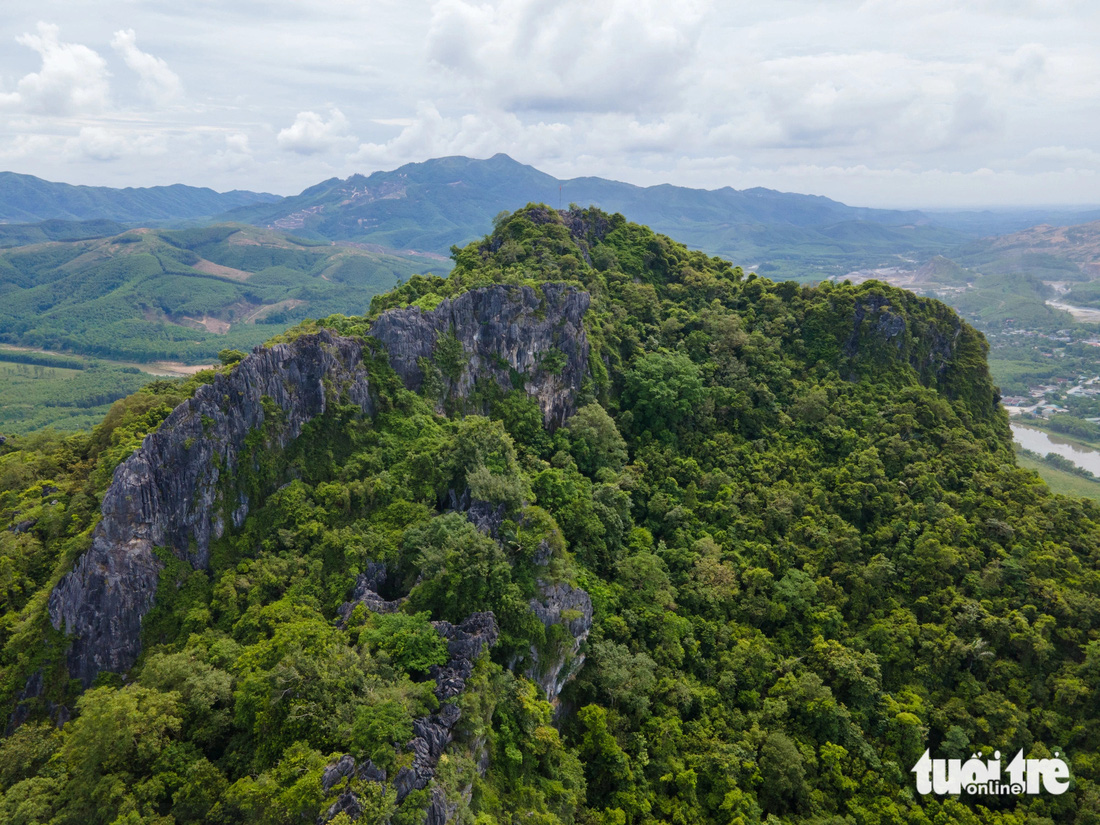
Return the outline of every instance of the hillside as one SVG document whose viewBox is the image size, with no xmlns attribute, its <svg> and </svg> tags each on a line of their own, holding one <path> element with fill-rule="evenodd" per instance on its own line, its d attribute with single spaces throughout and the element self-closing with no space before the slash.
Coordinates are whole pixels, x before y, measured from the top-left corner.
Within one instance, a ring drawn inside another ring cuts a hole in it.
<svg viewBox="0 0 1100 825">
<path fill-rule="evenodd" d="M 12 721 L 0 745 L 0 821 L 35 823 L 594 823 L 1089 823 L 1098 807 L 1097 640 L 1100 629 L 1100 506 L 1051 494 L 1034 473 L 1017 468 L 981 336 L 941 303 L 881 284 L 775 284 L 605 212 L 531 206 L 498 219 L 494 233 L 457 251 L 449 278 L 416 276 L 373 300 L 368 314 L 303 324 L 233 365 L 179 383 L 161 382 L 119 402 L 89 436 L 17 438 L 0 445 L 0 558 L 0 703 Z M 1073 774 L 1066 794 L 918 795 L 910 769 L 928 748 L 936 758 L 1062 753 Z"/>
<path fill-rule="evenodd" d="M 10 172 L 0 172 L 0 223 L 36 223 L 49 220 L 81 221 L 102 220 L 132 223 L 170 222 L 216 215 L 237 207 L 280 200 L 279 196 L 236 190 L 220 194 L 211 189 L 179 185 L 117 189 L 106 187 L 80 186 L 48 181 L 32 176 Z"/>
<path fill-rule="evenodd" d="M 372 295 L 390 288 L 401 279 L 439 264 L 429 258 L 398 257 L 349 247 L 309 242 L 253 227 L 221 224 L 206 228 L 174 231 L 139 229 L 92 240 L 35 244 L 0 252 L 0 343 L 143 361 L 163 359 L 210 363 L 224 347 L 248 349 L 302 318 L 364 311 Z"/>
<path fill-rule="evenodd" d="M 1075 282 L 1100 278 L 1100 220 L 1089 223 L 1067 226 L 1038 225 L 1014 233 L 981 239 L 959 250 L 953 257 L 964 265 L 991 274 L 1022 272 L 1050 281 Z"/>
<path fill-rule="evenodd" d="M 364 241 L 396 249 L 411 248 L 445 253 L 453 244 L 464 244 L 482 235 L 499 212 L 522 202 L 576 203 L 627 214 L 694 247 L 735 260 L 770 274 L 806 279 L 899 260 L 899 256 L 930 256 L 966 240 L 965 235 L 934 225 L 920 212 L 853 208 L 824 197 L 777 192 L 761 188 L 739 191 L 728 187 L 711 191 L 664 185 L 641 187 L 594 177 L 560 180 L 500 153 L 486 161 L 454 156 L 409 164 L 394 170 L 325 181 L 281 202 L 236 209 L 226 217 L 315 238 Z"/>
</svg>

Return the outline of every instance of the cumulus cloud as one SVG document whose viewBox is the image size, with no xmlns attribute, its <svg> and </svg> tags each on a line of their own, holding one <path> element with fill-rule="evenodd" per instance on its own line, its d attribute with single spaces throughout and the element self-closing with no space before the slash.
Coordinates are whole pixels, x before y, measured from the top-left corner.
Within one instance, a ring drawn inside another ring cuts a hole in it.
<svg viewBox="0 0 1100 825">
<path fill-rule="evenodd" d="M 129 157 L 159 155 L 166 151 L 165 141 L 162 135 L 151 133 L 139 133 L 96 126 L 81 127 L 79 134 L 65 141 L 63 152 L 68 159 L 77 160 L 111 161 Z"/>
<path fill-rule="evenodd" d="M 139 89 L 144 98 L 158 104 L 164 104 L 182 96 L 182 84 L 177 74 L 171 70 L 165 61 L 139 49 L 136 44 L 136 35 L 133 29 L 116 31 L 110 45 L 122 57 L 128 67 L 139 76 Z"/>
<path fill-rule="evenodd" d="M 39 71 L 25 75 L 18 83 L 16 92 L 0 95 L 0 102 L 8 106 L 18 106 L 28 112 L 45 115 L 66 115 L 76 113 L 101 111 L 107 107 L 109 90 L 107 64 L 98 53 L 84 45 L 60 41 L 60 29 L 55 25 L 39 22 L 36 34 L 26 33 L 16 38 L 18 43 L 38 52 L 42 62 Z"/>
<path fill-rule="evenodd" d="M 464 86 L 472 85 L 506 110 L 567 111 L 579 112 L 661 110 L 675 104 L 676 95 L 685 81 L 683 69 L 693 60 L 704 17 L 704 4 L 696 2 L 667 3 L 660 0 L 606 0 L 594 3 L 587 0 L 500 0 L 490 5 L 462 0 L 440 0 L 433 7 L 428 43 L 430 60 L 454 73 Z"/>
<path fill-rule="evenodd" d="M 1100 171 L 1100 152 L 1081 147 L 1068 147 L 1064 145 L 1037 147 L 1017 160 L 1007 164 L 1013 169 L 1027 172 L 1090 171 Z"/>
<path fill-rule="evenodd" d="M 348 120 L 338 108 L 332 107 L 327 120 L 321 115 L 312 111 L 299 112 L 293 124 L 277 133 L 276 141 L 280 148 L 304 155 L 310 155 L 348 148 L 354 145 L 356 139 L 350 133 Z"/>
<path fill-rule="evenodd" d="M 238 171 L 249 168 L 255 165 L 249 138 L 246 134 L 240 132 L 225 135 L 224 147 L 214 154 L 214 167 L 229 171 Z"/>
</svg>

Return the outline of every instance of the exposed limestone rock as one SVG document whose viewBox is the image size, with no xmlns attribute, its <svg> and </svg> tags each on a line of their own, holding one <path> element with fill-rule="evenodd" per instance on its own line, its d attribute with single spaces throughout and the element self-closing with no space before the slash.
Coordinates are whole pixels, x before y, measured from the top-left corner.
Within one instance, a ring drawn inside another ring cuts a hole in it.
<svg viewBox="0 0 1100 825">
<path fill-rule="evenodd" d="M 356 607 L 361 604 L 369 611 L 382 614 L 397 612 L 405 598 L 389 601 L 385 599 L 378 592 L 385 584 L 387 576 L 385 566 L 375 562 L 369 562 L 367 570 L 358 576 L 351 600 L 341 605 L 337 611 L 340 618 L 341 626 L 346 625 Z"/>
<path fill-rule="evenodd" d="M 464 512 L 468 520 L 481 532 L 495 539 L 499 539 L 499 530 L 503 523 L 505 515 L 505 504 L 494 505 L 490 502 L 471 498 L 468 487 L 461 496 L 457 495 L 453 489 L 449 491 L 448 504 L 450 509 L 459 512 Z"/>
<path fill-rule="evenodd" d="M 38 519 L 30 518 L 14 524 L 8 528 L 9 532 L 17 534 L 24 533 L 33 528 L 37 523 Z"/>
<path fill-rule="evenodd" d="M 277 409 L 277 426 L 266 428 L 276 449 L 285 447 L 311 419 L 323 414 L 337 393 L 369 414 L 373 410 L 361 343 L 323 331 L 286 344 L 257 349 L 228 376 L 220 375 L 173 411 L 157 431 L 146 437 L 140 448 L 117 468 L 102 504 L 103 517 L 94 532 L 92 545 L 55 589 L 48 600 L 51 624 L 75 637 L 68 656 L 69 672 L 88 687 L 100 671 L 124 672 L 132 666 L 140 650 L 141 621 L 151 607 L 162 563 L 152 550 L 161 546 L 198 568 L 207 566 L 211 541 L 220 537 L 226 528 L 218 498 L 220 478 L 235 473 L 249 433 L 270 423 L 269 414 Z M 241 526 L 250 503 L 242 496 L 230 515 L 234 526 Z"/>
<path fill-rule="evenodd" d="M 530 600 L 530 608 L 548 630 L 555 625 L 562 625 L 572 638 L 571 642 L 555 651 L 549 656 L 542 654 L 535 648 L 531 649 L 532 663 L 524 674 L 540 686 L 547 701 L 554 703 L 567 682 L 583 665 L 585 658 L 579 651 L 590 632 L 593 622 L 593 610 L 591 600 L 586 591 L 566 584 L 551 584 L 539 581 L 539 598 Z"/>
<path fill-rule="evenodd" d="M 852 381 L 869 371 L 881 376 L 885 372 L 908 364 L 922 385 L 934 388 L 949 398 L 966 400 L 972 414 L 987 420 L 999 421 L 998 404 L 1000 397 L 985 368 L 988 345 L 981 334 L 966 324 L 948 307 L 906 293 L 893 292 L 889 295 L 868 294 L 857 297 L 852 308 L 852 328 L 840 350 L 845 362 L 840 371 Z"/>
<path fill-rule="evenodd" d="M 561 284 L 542 284 L 542 297 L 531 287 L 493 286 L 472 290 L 440 304 L 428 313 L 416 307 L 387 311 L 375 321 L 369 334 L 386 346 L 390 362 L 408 387 L 419 392 L 425 381 L 420 359 L 433 360 L 443 336 L 452 335 L 462 346 L 465 363 L 460 372 L 443 376 L 445 397 L 468 399 L 477 379 L 494 381 L 507 391 L 513 389 L 513 379 L 538 400 L 548 427 L 560 426 L 573 411 L 575 399 L 588 367 L 589 345 L 581 320 L 591 301 L 587 293 Z M 561 360 L 560 370 L 553 362 Z"/>
<path fill-rule="evenodd" d="M 94 531 L 92 545 L 49 596 L 49 616 L 54 627 L 74 637 L 68 656 L 69 673 L 88 687 L 100 671 L 126 672 L 140 653 L 141 621 L 151 608 L 163 564 L 152 550 L 162 547 L 199 569 L 208 565 L 210 544 L 230 526 L 241 527 L 251 506 L 245 496 L 227 504 L 218 500 L 222 479 L 234 476 L 249 433 L 264 426 L 271 449 L 284 449 L 310 420 L 324 413 L 337 395 L 371 415 L 373 407 L 361 343 L 323 330 L 290 343 L 256 349 L 227 376 L 220 376 L 178 407 L 117 470 L 102 503 L 102 519 Z M 467 399 L 477 379 L 493 380 L 510 389 L 515 378 L 539 401 L 547 424 L 559 426 L 574 409 L 576 395 L 587 369 L 589 347 L 581 321 L 590 297 L 572 287 L 546 283 L 540 296 L 533 288 L 495 286 L 469 291 L 426 313 L 417 308 L 388 311 L 375 321 L 370 333 L 386 346 L 391 363 L 410 389 L 419 389 L 423 381 L 419 359 L 434 356 L 440 336 L 450 334 L 464 347 L 466 364 L 446 388 L 450 398 Z"/>
<path fill-rule="evenodd" d="M 374 765 L 371 760 L 367 759 L 357 767 L 355 759 L 349 754 L 345 754 L 336 761 L 327 766 L 322 775 L 322 789 L 326 794 L 341 782 L 352 777 L 381 784 L 386 782 L 386 772 Z M 354 821 L 363 812 L 357 796 L 351 789 L 346 789 L 317 821 L 324 824 L 343 812 Z"/>
</svg>

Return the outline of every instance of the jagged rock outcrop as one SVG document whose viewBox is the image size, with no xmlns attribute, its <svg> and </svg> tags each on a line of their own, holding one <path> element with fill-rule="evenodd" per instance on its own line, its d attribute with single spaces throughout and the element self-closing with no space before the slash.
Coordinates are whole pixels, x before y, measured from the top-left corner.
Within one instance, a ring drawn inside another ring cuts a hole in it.
<svg viewBox="0 0 1100 825">
<path fill-rule="evenodd" d="M 580 652 L 583 642 L 587 639 L 593 625 L 593 609 L 590 597 L 586 591 L 563 583 L 553 584 L 539 581 L 539 597 L 530 600 L 531 610 L 549 631 L 552 626 L 561 625 L 572 639 L 553 650 L 540 652 L 535 646 L 531 650 L 532 663 L 524 674 L 540 686 L 547 701 L 554 703 L 568 681 L 583 665 L 585 658 Z"/>
<path fill-rule="evenodd" d="M 449 491 L 448 500 L 449 509 L 465 513 L 469 522 L 482 533 L 495 539 L 499 539 L 499 532 L 504 520 L 506 507 L 502 504 L 495 505 L 490 502 L 472 498 L 468 487 L 461 495 L 457 495 L 453 489 Z"/>
<path fill-rule="evenodd" d="M 530 648 L 531 662 L 524 672 L 525 676 L 540 685 L 547 701 L 554 703 L 566 684 L 583 666 L 585 658 L 580 649 L 590 633 L 593 621 L 592 601 L 585 590 L 562 583 L 550 583 L 540 579 L 538 583 L 538 597 L 530 600 L 529 605 L 532 611 L 548 631 L 555 625 L 562 626 L 570 638 L 563 644 L 560 637 L 541 650 L 535 646 Z M 503 505 L 494 506 L 490 503 L 471 498 L 468 490 L 459 497 L 452 489 L 448 498 L 451 509 L 466 513 L 467 519 L 481 532 L 497 540 L 505 514 Z M 548 541 L 544 540 L 539 545 L 532 560 L 538 566 L 548 566 L 552 556 L 552 549 Z"/>
<path fill-rule="evenodd" d="M 494 286 L 476 289 L 444 301 L 429 312 L 416 307 L 387 311 L 371 325 L 370 335 L 385 345 L 390 363 L 410 389 L 419 391 L 425 382 L 421 359 L 433 360 L 439 351 L 441 339 L 451 335 L 463 346 L 459 364 L 441 364 L 444 397 L 468 399 L 477 380 L 494 381 L 507 391 L 518 383 L 539 401 L 547 426 L 559 427 L 574 410 L 574 401 L 588 367 L 589 346 L 581 320 L 590 303 L 590 295 L 571 286 L 549 283 L 541 285 L 541 296 L 531 287 Z"/>
<path fill-rule="evenodd" d="M 368 561 L 367 570 L 359 574 L 354 587 L 351 600 L 342 604 L 337 610 L 342 627 L 346 624 L 357 606 L 362 605 L 371 612 L 382 614 L 397 612 L 405 598 L 390 601 L 383 598 L 379 593 L 387 580 L 387 571 L 383 564 Z"/>
<path fill-rule="evenodd" d="M 500 633 L 493 612 L 474 613 L 457 626 L 445 621 L 432 623 L 437 632 L 447 640 L 449 658 L 446 664 L 432 667 L 430 674 L 437 684 L 434 693 L 441 704 L 437 712 L 413 721 L 414 738 L 405 745 L 413 754 L 412 764 L 400 770 L 394 778 L 392 786 L 399 804 L 412 792 L 427 787 L 435 775 L 435 769 L 440 757 L 453 738 L 453 729 L 461 717 L 461 712 L 453 700 L 460 695 L 473 671 L 474 663 L 484 648 L 494 645 Z M 353 776 L 381 783 L 386 781 L 385 774 L 368 761 L 358 768 L 352 755 L 345 755 L 325 768 L 321 785 L 326 793 L 345 778 Z M 361 811 L 356 794 L 350 789 L 343 792 L 320 819 L 321 823 L 327 822 L 343 811 L 354 820 Z M 441 789 L 435 788 L 426 821 L 440 825 L 448 821 L 453 811 Z"/>
<path fill-rule="evenodd" d="M 163 565 L 153 548 L 163 548 L 200 569 L 208 564 L 210 543 L 230 526 L 241 527 L 251 504 L 240 492 L 231 503 L 218 500 L 231 486 L 219 483 L 237 471 L 247 435 L 263 427 L 269 449 L 282 449 L 338 397 L 370 414 L 374 411 L 361 342 L 322 331 L 286 344 L 257 348 L 227 376 L 221 375 L 177 408 L 116 471 L 102 503 L 102 519 L 94 531 L 92 545 L 49 596 L 49 616 L 54 627 L 74 637 L 68 656 L 69 673 L 88 687 L 100 671 L 124 672 L 133 665 L 140 651 L 141 621 L 151 608 Z M 387 311 L 373 323 L 370 334 L 385 346 L 392 366 L 411 390 L 423 385 L 420 359 L 436 357 L 440 336 L 452 336 L 462 347 L 460 371 L 446 381 L 448 397 L 467 399 L 477 380 L 493 380 L 510 389 L 514 379 L 538 399 L 547 424 L 560 425 L 572 411 L 587 367 L 589 347 L 581 320 L 590 303 L 588 294 L 562 284 L 543 284 L 541 297 L 532 287 L 486 286 L 445 301 L 430 313 L 414 308 Z"/>
<path fill-rule="evenodd" d="M 161 546 L 197 568 L 208 565 L 210 542 L 225 533 L 227 516 L 235 528 L 243 524 L 250 503 L 243 495 L 227 505 L 219 500 L 221 478 L 236 472 L 248 435 L 264 427 L 274 449 L 284 448 L 310 420 L 322 414 L 337 396 L 370 414 L 373 410 L 361 343 L 323 331 L 286 344 L 257 349 L 228 376 L 220 375 L 173 411 L 157 431 L 146 437 L 140 448 L 118 467 L 102 502 L 102 517 L 93 534 L 92 546 L 50 594 L 49 613 L 53 626 L 75 637 L 68 655 L 69 673 L 88 687 L 100 671 L 123 672 L 134 664 L 140 649 L 141 621 L 152 605 L 162 564 L 153 550 Z"/>
</svg>

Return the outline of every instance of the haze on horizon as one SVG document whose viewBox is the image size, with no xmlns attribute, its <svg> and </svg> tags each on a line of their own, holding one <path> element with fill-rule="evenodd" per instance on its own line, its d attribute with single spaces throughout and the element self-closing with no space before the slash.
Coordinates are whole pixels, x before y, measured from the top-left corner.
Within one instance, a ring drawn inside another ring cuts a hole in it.
<svg viewBox="0 0 1100 825">
<path fill-rule="evenodd" d="M 325 178 L 375 171 L 446 155 L 488 157 L 500 151 L 562 178 L 592 175 L 647 185 L 664 182 L 703 188 L 758 186 L 831 197 L 857 206 L 1100 205 L 1100 6 L 1090 0 L 840 0 L 827 4 L 796 0 L 754 5 L 644 0 L 524 0 L 404 2 L 241 0 L 227 7 L 212 0 L 105 0 L 95 5 L 11 0 L 0 30 L 0 168 L 80 185 L 141 186 L 175 183 L 292 194 Z"/>
</svg>

